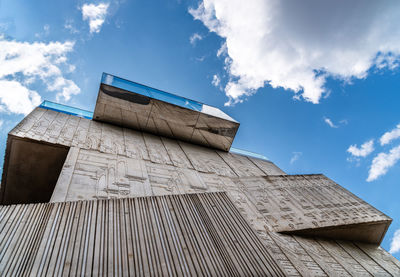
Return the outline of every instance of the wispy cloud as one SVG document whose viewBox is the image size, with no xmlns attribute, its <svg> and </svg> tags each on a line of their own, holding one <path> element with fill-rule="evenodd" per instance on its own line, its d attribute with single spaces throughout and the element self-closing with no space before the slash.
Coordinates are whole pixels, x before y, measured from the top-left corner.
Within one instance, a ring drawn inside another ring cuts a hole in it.
<svg viewBox="0 0 400 277">
<path fill-rule="evenodd" d="M 36 106 L 41 103 L 41 96 L 36 92 L 28 87 L 38 81 L 42 82 L 48 91 L 55 91 L 58 99 L 63 99 L 67 101 L 74 95 L 80 93 L 80 89 L 73 81 L 66 79 L 63 75 L 63 68 L 69 68 L 67 61 L 67 54 L 73 50 L 74 42 L 67 41 L 63 43 L 61 42 L 49 42 L 51 43 L 35 42 L 31 43 L 5 39 L 4 37 L 0 37 L 0 110 L 13 113 L 27 114 Z"/>
<path fill-rule="evenodd" d="M 336 124 L 335 125 L 331 119 L 327 117 L 323 117 L 324 122 L 329 126 L 332 128 L 338 128 L 343 125 L 347 125 L 348 121 L 345 119 L 341 120 Z"/>
<path fill-rule="evenodd" d="M 220 87 L 220 83 L 221 83 L 220 77 L 216 74 L 214 74 L 213 77 L 212 81 L 212 85 L 216 87 Z"/>
<path fill-rule="evenodd" d="M 70 32 L 71 34 L 75 34 L 79 33 L 79 32 L 74 25 L 74 20 L 72 19 L 67 19 L 64 24 L 64 28 Z"/>
<path fill-rule="evenodd" d="M 362 144 L 361 147 L 357 147 L 357 145 L 351 145 L 347 150 L 350 154 L 356 157 L 365 157 L 367 156 L 374 151 L 374 140 L 372 139 Z"/>
<path fill-rule="evenodd" d="M 4 122 L 5 121 L 0 119 L 0 128 L 3 126 Z"/>
<path fill-rule="evenodd" d="M 200 34 L 196 33 L 194 33 L 189 39 L 191 44 L 194 45 L 197 43 L 195 42 L 202 40 L 203 38 Z"/>
<path fill-rule="evenodd" d="M 392 130 L 387 132 L 382 135 L 380 139 L 380 143 L 382 146 L 387 144 L 396 139 L 400 137 L 400 124 L 399 124 Z"/>
<path fill-rule="evenodd" d="M 226 41 L 225 44 L 224 42 L 218 50 L 217 53 L 217 57 L 219 57 L 227 55 L 227 46 Z"/>
<path fill-rule="evenodd" d="M 373 1 L 285 1 L 274 0 L 252 1 L 233 0 L 229 1 L 217 0 L 201 0 L 197 8 L 189 8 L 189 13 L 197 20 L 201 21 L 210 31 L 215 33 L 225 40 L 226 51 L 219 51 L 226 53 L 225 66 L 230 80 L 225 87 L 225 92 L 229 99 L 228 105 L 240 102 L 243 98 L 252 94 L 266 85 L 276 88 L 280 87 L 294 92 L 296 96 L 313 103 L 319 103 L 321 99 L 327 95 L 326 80 L 332 76 L 348 84 L 353 79 L 362 79 L 367 77 L 370 69 L 375 67 L 379 70 L 385 68 L 391 70 L 397 67 L 400 57 L 400 30 L 397 25 L 400 14 L 400 1 L 379 2 Z"/>
<path fill-rule="evenodd" d="M 290 160 L 290 164 L 292 164 L 298 160 L 299 160 L 300 156 L 301 158 L 302 152 L 292 152 L 292 156 Z"/>
<path fill-rule="evenodd" d="M 9 28 L 11 24 L 10 22 L 0 22 L 0 31 L 1 33 L 5 33 Z"/>
<path fill-rule="evenodd" d="M 89 21 L 90 33 L 99 33 L 103 24 L 104 24 L 108 9 L 110 4 L 109 3 L 89 4 L 85 3 L 87 4 L 83 4 L 81 8 L 83 21 L 84 20 Z"/>
<path fill-rule="evenodd" d="M 391 148 L 388 152 L 385 150 L 380 152 L 372 159 L 371 164 L 369 168 L 367 180 L 366 181 L 370 182 L 375 180 L 384 175 L 400 160 L 400 145 Z M 352 157 L 348 158 L 347 160 L 352 162 L 356 161 L 358 166 L 360 161 L 360 157 L 365 157 L 374 151 L 374 140 L 372 139 L 362 144 L 360 148 L 355 145 L 351 145 L 347 150 L 347 152 L 351 153 Z M 391 130 L 386 132 L 380 137 L 379 141 L 380 146 L 384 146 L 399 138 L 400 138 L 400 123 L 395 128 Z"/>
<path fill-rule="evenodd" d="M 333 123 L 332 120 L 326 117 L 324 118 L 324 122 L 330 126 L 332 128 L 338 128 L 338 126 Z"/>
<path fill-rule="evenodd" d="M 203 62 L 205 60 L 206 56 L 204 55 L 200 57 L 196 57 L 195 60 L 195 61 L 199 62 Z"/>
<path fill-rule="evenodd" d="M 396 230 L 393 237 L 391 242 L 390 247 L 389 253 L 394 254 L 399 252 L 400 250 L 400 229 Z"/>
<path fill-rule="evenodd" d="M 36 33 L 35 36 L 37 38 L 39 38 L 43 36 L 48 36 L 50 33 L 50 25 L 46 24 L 43 27 L 43 32 L 39 33 Z"/>
<path fill-rule="evenodd" d="M 393 148 L 388 152 L 390 153 L 384 153 L 382 152 L 377 155 L 373 160 L 370 168 L 369 173 L 367 180 L 369 182 L 376 180 L 379 177 L 387 173 L 387 171 L 397 163 L 400 159 L 400 145 L 398 146 Z"/>
</svg>

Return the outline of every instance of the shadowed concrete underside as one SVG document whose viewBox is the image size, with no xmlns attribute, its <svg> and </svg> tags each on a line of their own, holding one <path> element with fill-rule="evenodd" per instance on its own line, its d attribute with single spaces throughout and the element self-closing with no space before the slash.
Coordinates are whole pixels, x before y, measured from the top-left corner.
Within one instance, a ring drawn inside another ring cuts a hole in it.
<svg viewBox="0 0 400 277">
<path fill-rule="evenodd" d="M 26 139 L 21 139 L 9 136 L 5 161 L 0 198 L 2 204 L 11 204 L 34 203 L 48 202 L 52 195 L 56 183 L 68 153 L 69 148 L 61 145 L 57 145 Z"/>
<path fill-rule="evenodd" d="M 313 228 L 308 229 L 298 230 L 283 232 L 282 233 L 312 237 L 328 238 L 333 239 L 354 241 L 358 241 L 372 243 L 381 242 L 391 222 L 392 221 L 384 220 L 386 221 L 371 222 L 367 223 L 351 224 L 327 227 Z"/>
</svg>

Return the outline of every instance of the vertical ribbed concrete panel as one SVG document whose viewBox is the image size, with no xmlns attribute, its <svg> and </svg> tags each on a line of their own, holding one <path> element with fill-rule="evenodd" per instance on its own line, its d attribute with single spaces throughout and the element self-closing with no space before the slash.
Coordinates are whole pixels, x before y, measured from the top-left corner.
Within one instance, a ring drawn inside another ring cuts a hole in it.
<svg viewBox="0 0 400 277">
<path fill-rule="evenodd" d="M 0 271 L 2 276 L 91 276 L 246 276 L 283 276 L 283 273 L 255 233 L 243 218 L 225 193 L 208 193 L 104 200 L 5 206 L 0 207 Z"/>
</svg>

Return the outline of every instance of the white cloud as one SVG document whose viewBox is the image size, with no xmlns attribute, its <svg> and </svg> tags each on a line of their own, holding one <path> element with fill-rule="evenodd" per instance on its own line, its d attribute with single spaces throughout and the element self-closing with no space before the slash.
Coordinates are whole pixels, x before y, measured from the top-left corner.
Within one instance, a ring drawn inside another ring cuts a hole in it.
<svg viewBox="0 0 400 277">
<path fill-rule="evenodd" d="M 355 78 L 360 79 L 368 76 L 368 70 L 374 66 L 378 69 L 385 68 L 394 69 L 399 60 L 400 47 L 400 1 L 318 1 L 313 0 L 297 1 L 259 0 L 244 1 L 238 0 L 203 0 L 197 8 L 188 10 L 195 19 L 201 20 L 208 29 L 225 39 L 227 58 L 224 63 L 231 78 L 225 87 L 225 92 L 229 99 L 228 105 L 238 102 L 246 96 L 250 95 L 260 88 L 269 85 L 275 88 L 281 87 L 295 92 L 295 96 L 300 96 L 307 101 L 317 104 L 327 92 L 325 85 L 327 77 L 331 77 L 348 82 Z"/>
<path fill-rule="evenodd" d="M 394 129 L 390 131 L 385 133 L 380 139 L 380 143 L 382 146 L 387 144 L 396 139 L 400 137 L 400 124 L 398 124 L 395 129 Z"/>
<path fill-rule="evenodd" d="M 202 40 L 203 38 L 200 34 L 196 33 L 194 33 L 190 38 L 190 40 L 189 38 L 191 44 L 194 45 L 197 43 L 195 42 Z"/>
<path fill-rule="evenodd" d="M 358 145 L 351 145 L 347 150 L 347 152 L 351 153 L 353 156 L 358 157 L 365 157 L 367 156 L 374 151 L 374 145 L 373 147 L 374 141 L 373 139 L 363 143 L 359 149 L 357 146 Z"/>
<path fill-rule="evenodd" d="M 325 117 L 324 120 L 324 122 L 330 126 L 332 128 L 338 128 L 338 126 L 333 123 L 331 119 Z"/>
<path fill-rule="evenodd" d="M 205 55 L 197 58 L 194 59 L 198 62 L 203 62 L 205 60 L 206 56 Z"/>
<path fill-rule="evenodd" d="M 4 123 L 4 122 L 5 121 L 0 119 L 0 129 Z"/>
<path fill-rule="evenodd" d="M 12 113 L 23 114 L 27 114 L 37 106 L 41 103 L 41 98 L 39 94 L 35 91 L 30 90 L 17 81 L 0 80 L 0 107 L 6 107 L 6 110 Z"/>
<path fill-rule="evenodd" d="M 220 85 L 221 80 L 220 79 L 218 75 L 216 74 L 213 75 L 212 85 L 216 86 L 214 87 L 219 87 Z"/>
<path fill-rule="evenodd" d="M 109 3 L 99 3 L 98 5 L 92 4 L 85 4 L 81 7 L 83 20 L 85 20 L 89 21 L 90 33 L 99 33 L 104 22 L 107 14 L 107 11 L 109 7 Z"/>
<path fill-rule="evenodd" d="M 46 24 L 43 27 L 43 32 L 41 33 L 36 33 L 35 36 L 37 38 L 44 36 L 48 36 L 50 33 L 50 25 Z"/>
<path fill-rule="evenodd" d="M 396 164 L 397 161 L 400 160 L 400 145 L 398 146 L 393 148 L 388 152 L 390 153 L 379 153 L 373 160 L 370 168 L 369 173 L 367 180 L 369 182 L 376 180 L 379 176 L 386 174 L 389 169 Z"/>
<path fill-rule="evenodd" d="M 299 159 L 302 154 L 302 152 L 293 152 L 292 155 L 290 162 L 290 164 L 292 164 Z"/>
<path fill-rule="evenodd" d="M 48 43 L 36 42 L 31 43 L 5 39 L 4 37 L 0 37 L 0 101 L 2 110 L 14 113 L 19 113 L 26 114 L 41 102 L 40 94 L 32 90 L 27 87 L 39 80 L 44 84 L 47 90 L 57 92 L 56 97 L 69 100 L 71 96 L 80 92 L 79 88 L 73 81 L 65 79 L 62 71 L 64 66 L 68 67 L 66 54 L 73 50 L 74 43 L 68 41 L 63 43 L 59 42 L 52 42 Z"/>
<path fill-rule="evenodd" d="M 8 22 L 0 22 L 0 32 L 5 33 L 9 28 L 11 24 Z"/>
<path fill-rule="evenodd" d="M 376 66 L 378 69 L 382 69 L 386 67 L 392 70 L 396 69 L 399 65 L 399 62 L 398 57 L 394 56 L 390 54 L 386 54 L 388 55 L 378 55 L 376 59 Z"/>
<path fill-rule="evenodd" d="M 67 19 L 64 24 L 64 28 L 70 32 L 72 34 L 76 34 L 80 32 L 75 28 L 74 23 L 75 22 L 71 19 Z"/>
<path fill-rule="evenodd" d="M 217 57 L 224 56 L 222 55 L 227 55 L 227 48 L 226 41 L 225 44 L 224 42 L 218 50 L 217 53 Z"/>
<path fill-rule="evenodd" d="M 51 25 L 45 24 L 43 28 L 45 33 L 47 34 L 45 35 L 48 35 L 50 31 L 50 26 Z"/>
<path fill-rule="evenodd" d="M 60 77 L 59 77 L 55 79 L 55 80 L 49 87 L 48 89 L 52 91 L 60 91 L 57 95 L 57 101 L 61 101 L 60 100 L 62 96 L 66 101 L 70 100 L 70 99 L 72 95 L 76 95 L 80 93 L 80 89 L 73 81 Z"/>
<path fill-rule="evenodd" d="M 391 242 L 390 247 L 389 253 L 394 254 L 400 251 L 400 229 L 399 229 L 397 230 L 396 230 L 393 237 Z"/>
<path fill-rule="evenodd" d="M 338 124 L 335 124 L 330 118 L 324 117 L 323 118 L 324 122 L 332 128 L 339 128 L 341 126 L 349 124 L 347 123 L 349 122 L 345 119 L 339 121 Z"/>
</svg>

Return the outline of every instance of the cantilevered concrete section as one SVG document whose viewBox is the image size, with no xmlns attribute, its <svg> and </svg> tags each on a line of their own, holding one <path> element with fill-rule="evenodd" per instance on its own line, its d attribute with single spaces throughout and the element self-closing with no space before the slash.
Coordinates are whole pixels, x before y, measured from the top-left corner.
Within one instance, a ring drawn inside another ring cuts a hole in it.
<svg viewBox="0 0 400 277">
<path fill-rule="evenodd" d="M 239 123 L 217 108 L 156 89 L 104 73 L 102 79 L 94 113 L 94 119 L 100 121 L 147 132 L 162 136 L 173 138 L 226 151 L 229 151 L 234 138 L 239 127 Z"/>
<path fill-rule="evenodd" d="M 400 263 L 379 246 L 391 222 L 390 218 L 322 174 L 288 175 L 273 163 L 261 155 L 232 149 L 228 152 L 208 142 L 222 142 L 221 135 L 215 137 L 199 131 L 208 144 L 199 143 L 180 136 L 188 125 L 172 134 L 160 135 L 161 126 L 185 124 L 175 122 L 182 112 L 182 119 L 194 111 L 200 120 L 204 113 L 182 107 L 171 100 L 164 101 L 140 91 L 136 94 L 112 80 L 104 81 L 100 89 L 95 114 L 46 101 L 9 132 L 1 187 L 0 226 L 0 272 L 6 276 L 30 275 L 35 276 L 115 275 L 122 276 L 136 275 L 143 276 L 169 275 L 176 276 L 252 276 L 400 276 Z M 213 114 L 207 124 L 224 129 L 225 115 L 217 116 Z M 160 105 L 169 110 L 175 119 L 163 117 L 161 111 L 149 116 Z M 137 119 L 130 123 L 114 117 L 116 108 L 122 114 L 130 114 L 124 120 Z M 138 105 L 147 101 L 151 107 L 148 114 Z M 103 89 L 119 92 L 109 95 Z M 136 101 L 131 102 L 124 100 L 133 96 Z M 101 109 L 98 120 L 92 120 Z"/>
</svg>

